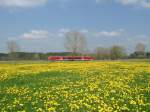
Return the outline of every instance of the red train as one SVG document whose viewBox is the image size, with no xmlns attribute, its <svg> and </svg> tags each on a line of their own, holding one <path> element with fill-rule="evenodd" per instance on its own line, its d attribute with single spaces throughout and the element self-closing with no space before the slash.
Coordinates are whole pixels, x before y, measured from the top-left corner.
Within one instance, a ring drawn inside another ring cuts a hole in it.
<svg viewBox="0 0 150 112">
<path fill-rule="evenodd" d="M 50 61 L 90 61 L 95 60 L 95 58 L 90 56 L 49 56 L 48 59 Z"/>
</svg>

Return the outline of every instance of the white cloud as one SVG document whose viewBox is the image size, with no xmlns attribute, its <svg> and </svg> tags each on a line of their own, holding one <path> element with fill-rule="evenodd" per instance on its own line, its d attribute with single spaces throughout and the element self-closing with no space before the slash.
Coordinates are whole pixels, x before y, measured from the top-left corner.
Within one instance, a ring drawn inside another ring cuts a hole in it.
<svg viewBox="0 0 150 112">
<path fill-rule="evenodd" d="M 71 31 L 76 31 L 80 32 L 85 35 L 87 36 L 102 37 L 102 36 L 107 37 L 116 37 L 122 35 L 122 34 L 124 31 L 124 29 L 120 29 L 112 31 L 107 31 L 105 30 L 97 32 L 93 32 L 86 29 L 80 29 L 76 30 L 72 29 L 63 28 L 59 30 L 55 33 L 56 38 L 57 37 L 64 37 L 66 33 L 70 32 Z"/>
<path fill-rule="evenodd" d="M 71 32 L 69 31 L 74 31 L 73 29 L 63 28 L 59 30 L 59 32 L 64 33 Z M 86 34 L 90 32 L 86 29 L 80 29 L 82 30 L 78 29 L 80 30 L 75 30 L 76 31 Z"/>
<path fill-rule="evenodd" d="M 47 3 L 49 1 L 47 0 L 0 0 L 0 7 L 16 8 L 23 8 L 34 7 L 43 5 Z"/>
<path fill-rule="evenodd" d="M 119 36 L 123 33 L 122 32 L 121 30 L 115 31 L 108 31 L 104 30 L 102 31 L 93 33 L 95 37 L 103 37 L 101 36 L 110 37 L 114 37 Z"/>
<path fill-rule="evenodd" d="M 137 6 L 140 7 L 146 8 L 150 8 L 150 1 L 148 0 L 106 0 L 109 1 L 119 3 L 123 5 Z M 96 3 L 100 3 L 101 2 L 105 0 L 96 0 Z"/>
<path fill-rule="evenodd" d="M 19 38 L 24 39 L 44 39 L 50 37 L 54 37 L 52 38 L 57 37 L 64 37 L 66 33 L 71 32 L 69 31 L 73 31 L 75 30 L 65 28 L 61 28 L 63 29 L 60 29 L 55 32 L 51 32 L 43 30 L 32 30 L 29 32 L 25 33 L 20 36 L 19 37 Z M 84 34 L 88 34 L 88 30 L 84 29 L 85 30 L 76 30 Z"/>
<path fill-rule="evenodd" d="M 51 34 L 47 31 L 41 30 L 33 30 L 27 33 L 25 33 L 20 36 L 19 37 L 19 38 L 26 39 L 44 39 L 49 37 L 50 35 Z"/>
<path fill-rule="evenodd" d="M 63 28 L 58 31 L 58 32 L 62 33 L 66 33 L 70 31 L 70 29 L 64 28 Z"/>
<path fill-rule="evenodd" d="M 56 36 L 60 37 L 64 37 L 64 35 L 70 31 L 72 30 L 65 28 L 61 28 L 63 29 L 59 29 L 56 35 Z"/>
<path fill-rule="evenodd" d="M 93 32 L 86 29 L 78 30 L 74 30 L 65 28 L 61 28 L 63 29 L 60 29 L 54 32 L 50 32 L 45 30 L 32 30 L 29 32 L 25 33 L 20 36 L 19 37 L 19 38 L 24 39 L 44 39 L 50 37 L 54 37 L 52 38 L 59 37 L 65 37 L 65 34 L 71 31 L 77 31 L 82 33 L 87 36 L 102 37 L 116 37 L 121 36 L 124 31 L 123 29 L 116 30 L 112 31 L 107 31 L 105 30 L 97 32 Z"/>
<path fill-rule="evenodd" d="M 67 28 L 63 28 L 59 30 L 58 31 L 57 33 L 58 37 L 64 37 L 66 33 L 70 32 L 71 31 L 77 31 L 82 33 L 86 35 L 87 34 L 90 32 L 86 29 L 78 30 L 69 29 Z"/>
<path fill-rule="evenodd" d="M 144 2 L 142 3 L 143 7 L 148 8 L 150 8 L 150 2 Z"/>
<path fill-rule="evenodd" d="M 83 29 L 79 31 L 84 34 L 88 34 L 90 32 L 86 29 Z"/>
</svg>

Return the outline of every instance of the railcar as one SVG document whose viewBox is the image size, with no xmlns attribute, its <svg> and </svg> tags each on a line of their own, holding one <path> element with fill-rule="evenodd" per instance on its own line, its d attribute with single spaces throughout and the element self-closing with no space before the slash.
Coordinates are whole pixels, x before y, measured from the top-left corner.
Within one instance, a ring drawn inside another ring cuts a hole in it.
<svg viewBox="0 0 150 112">
<path fill-rule="evenodd" d="M 50 61 L 90 61 L 95 60 L 95 58 L 90 56 L 49 56 L 48 59 Z"/>
</svg>

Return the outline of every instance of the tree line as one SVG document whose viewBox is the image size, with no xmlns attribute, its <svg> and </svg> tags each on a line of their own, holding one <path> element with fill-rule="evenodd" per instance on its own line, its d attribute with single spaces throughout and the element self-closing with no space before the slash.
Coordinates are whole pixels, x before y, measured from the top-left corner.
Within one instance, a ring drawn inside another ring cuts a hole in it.
<svg viewBox="0 0 150 112">
<path fill-rule="evenodd" d="M 135 49 L 133 53 L 127 53 L 125 48 L 121 46 L 117 45 L 114 45 L 110 47 L 97 47 L 93 52 L 89 52 L 87 47 L 86 36 L 82 33 L 78 31 L 70 31 L 65 34 L 65 38 L 64 47 L 66 48 L 66 52 L 57 52 L 43 53 L 25 52 L 21 52 L 21 49 L 19 44 L 15 41 L 8 41 L 7 44 L 8 53 L 0 53 L 0 60 L 47 60 L 48 56 L 93 56 L 98 60 L 107 60 L 126 59 L 143 59 L 150 58 L 150 52 L 146 52 L 146 48 L 144 44 L 142 43 L 140 43 L 136 44 Z"/>
<path fill-rule="evenodd" d="M 120 59 L 145 59 L 150 58 L 150 52 L 147 52 L 145 48 L 145 45 L 143 43 L 139 43 L 135 46 L 135 50 L 131 53 L 127 53 L 125 48 L 121 46 L 117 45 L 114 45 L 108 48 L 102 47 L 100 47 L 96 48 L 96 52 L 95 52 L 97 60 L 98 59 L 109 59 L 113 60 Z"/>
</svg>

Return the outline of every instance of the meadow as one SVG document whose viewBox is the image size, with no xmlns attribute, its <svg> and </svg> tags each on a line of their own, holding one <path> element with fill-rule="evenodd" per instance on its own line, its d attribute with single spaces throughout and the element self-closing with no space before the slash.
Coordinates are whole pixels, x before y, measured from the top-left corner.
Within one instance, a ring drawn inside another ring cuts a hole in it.
<svg viewBox="0 0 150 112">
<path fill-rule="evenodd" d="M 150 62 L 134 62 L 112 61 L 98 62 L 54 62 L 26 63 L 22 62 L 18 63 L 13 62 L 11 63 L 5 63 L 7 62 L 0 63 L 0 112 L 150 112 Z"/>
</svg>

